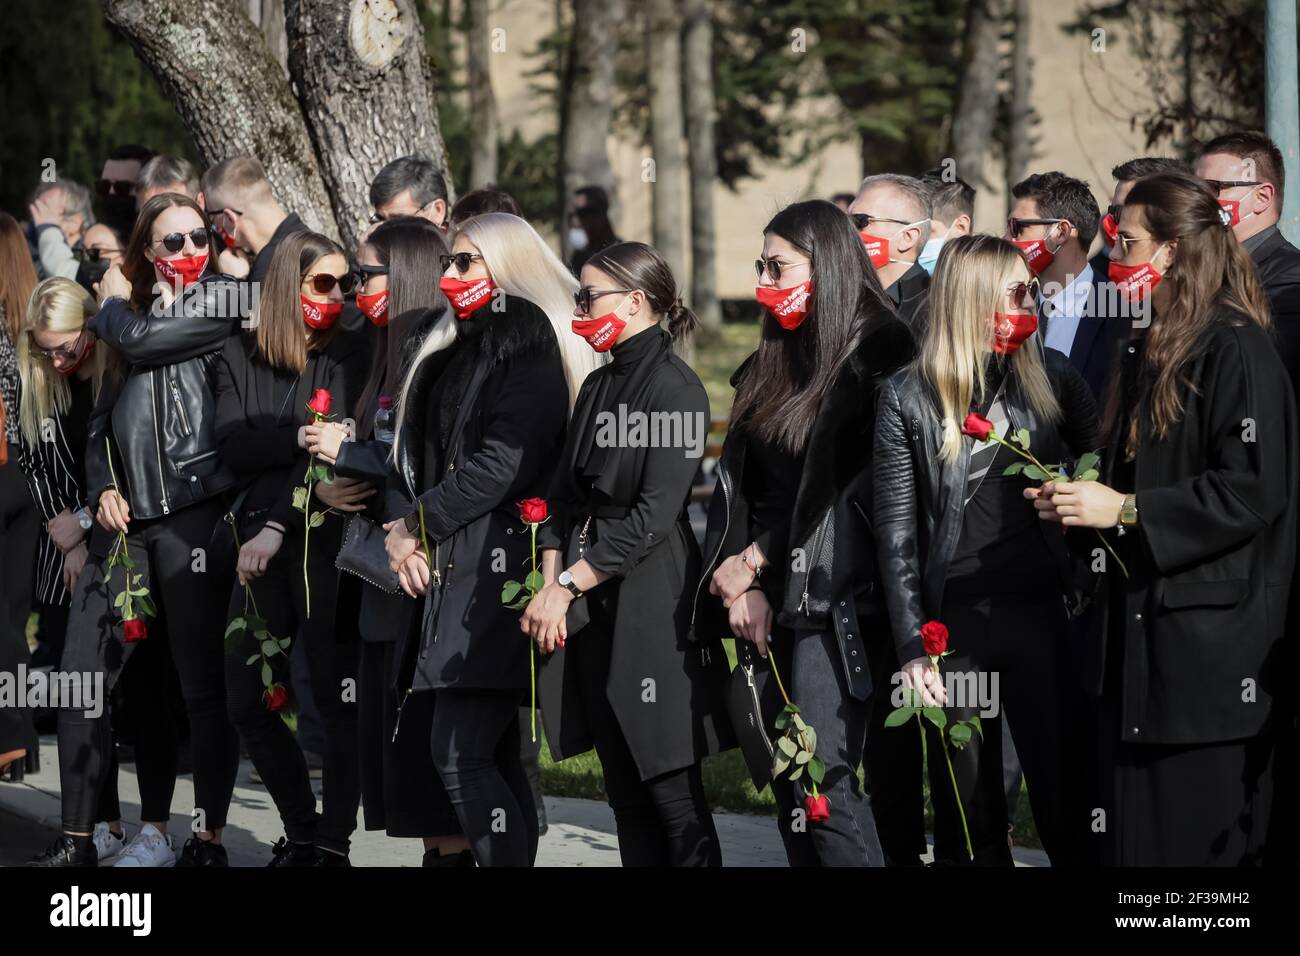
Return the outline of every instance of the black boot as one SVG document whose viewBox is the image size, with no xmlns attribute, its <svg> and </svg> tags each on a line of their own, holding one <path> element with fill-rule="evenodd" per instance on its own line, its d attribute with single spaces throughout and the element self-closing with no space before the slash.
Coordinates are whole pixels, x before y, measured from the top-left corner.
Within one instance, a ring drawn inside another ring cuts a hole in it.
<svg viewBox="0 0 1300 956">
<path fill-rule="evenodd" d="M 314 865 L 315 853 L 314 844 L 291 842 L 285 837 L 281 837 L 273 847 L 273 856 L 267 867 L 306 867 Z"/>
<path fill-rule="evenodd" d="M 315 867 L 351 867 L 349 856 L 345 853 L 341 853 L 316 846 L 312 861 L 309 865 Z"/>
<path fill-rule="evenodd" d="M 184 845 L 179 859 L 176 864 L 177 867 L 229 867 L 227 851 L 221 846 L 209 841 L 204 841 L 192 836 Z"/>
<path fill-rule="evenodd" d="M 96 867 L 98 863 L 98 856 L 91 836 L 76 836 L 62 834 L 39 855 L 25 865 L 32 867 Z"/>
</svg>

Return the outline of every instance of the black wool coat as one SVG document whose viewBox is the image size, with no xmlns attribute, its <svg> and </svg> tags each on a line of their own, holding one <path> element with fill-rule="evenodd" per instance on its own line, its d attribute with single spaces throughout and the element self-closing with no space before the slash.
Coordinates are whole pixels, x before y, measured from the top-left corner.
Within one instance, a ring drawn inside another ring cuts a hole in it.
<svg viewBox="0 0 1300 956">
<path fill-rule="evenodd" d="M 694 641 L 689 632 L 690 605 L 701 557 L 685 511 L 709 422 L 708 396 L 694 371 L 673 353 L 668 333 L 654 327 L 639 334 L 654 337 L 630 374 L 636 377 L 616 399 L 630 414 L 664 412 L 692 422 L 699 445 L 693 455 L 683 447 L 614 447 L 588 495 L 579 483 L 579 443 L 585 436 L 596 441 L 593 420 L 607 408 L 596 407 L 601 381 L 615 371 L 610 364 L 590 374 L 576 404 L 569 436 L 547 500 L 551 517 L 539 530 L 539 548 L 561 549 L 566 567 L 579 559 L 577 539 L 589 515 L 592 519 L 582 557 L 612 577 L 573 603 L 566 647 L 547 658 L 539 688 L 551 753 L 560 760 L 591 749 L 594 745 L 578 684 L 579 670 L 572 655 L 582 653 L 589 602 L 600 602 L 612 613 L 611 658 L 605 693 L 644 780 L 690 765 L 705 756 L 734 746 L 722 691 L 730 668 L 718 634 Z"/>
</svg>

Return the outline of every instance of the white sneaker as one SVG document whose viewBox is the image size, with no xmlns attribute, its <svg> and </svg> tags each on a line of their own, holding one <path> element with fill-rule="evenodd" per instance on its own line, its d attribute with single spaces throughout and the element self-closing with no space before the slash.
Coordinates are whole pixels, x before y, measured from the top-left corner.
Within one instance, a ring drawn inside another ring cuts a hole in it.
<svg viewBox="0 0 1300 956">
<path fill-rule="evenodd" d="M 101 864 L 116 858 L 121 854 L 127 843 L 124 835 L 114 835 L 105 822 L 96 823 L 93 831 L 92 840 L 97 853 L 98 860 Z"/>
<path fill-rule="evenodd" d="M 151 824 L 145 824 L 139 833 L 131 839 L 121 853 L 121 857 L 113 866 L 118 867 L 146 867 L 157 868 L 174 866 L 176 861 L 174 846 L 170 835 L 164 834 Z"/>
</svg>

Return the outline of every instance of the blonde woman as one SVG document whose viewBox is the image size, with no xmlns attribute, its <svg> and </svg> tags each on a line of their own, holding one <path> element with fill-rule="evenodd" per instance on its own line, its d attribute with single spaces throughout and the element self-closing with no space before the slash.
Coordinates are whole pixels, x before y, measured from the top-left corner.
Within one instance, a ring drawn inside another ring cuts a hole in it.
<svg viewBox="0 0 1300 956">
<path fill-rule="evenodd" d="M 1066 605 L 1072 578 L 1063 535 L 1039 521 L 1023 495 L 1027 478 L 1004 471 L 1022 458 L 966 421 L 972 412 L 991 423 L 999 437 L 1027 430 L 1031 452 L 1043 463 L 1058 463 L 1094 450 L 1099 442 L 1097 409 L 1086 384 L 1061 352 L 1043 349 L 1036 331 L 1036 283 L 1021 251 L 1001 239 L 978 235 L 952 240 L 940 254 L 930 291 L 930 320 L 916 363 L 890 377 L 882 389 L 875 441 L 874 513 L 884 591 L 904 686 L 918 689 L 927 705 L 947 704 L 950 722 L 981 714 L 983 731 L 963 751 L 950 751 L 976 864 L 1010 865 L 1007 810 L 1002 781 L 1001 709 L 1005 703 L 1022 763 L 1038 832 L 1055 865 L 1076 861 L 1085 823 L 1067 818 L 1068 721 L 1073 717 L 1065 659 L 1068 624 Z M 960 817 L 949 786 L 934 785 L 936 861 L 953 863 L 969 861 Z M 921 627 L 933 619 L 946 625 L 950 635 L 942 672 L 963 675 L 965 682 L 946 681 L 962 693 L 949 695 L 922 648 Z M 931 781 L 949 779 L 939 739 L 932 731 L 928 749 Z M 889 771 L 877 765 L 869 768 L 873 780 Z"/>
<path fill-rule="evenodd" d="M 519 612 L 502 607 L 501 586 L 511 576 L 519 578 L 530 551 L 515 504 L 521 499 L 544 496 L 563 445 L 568 416 L 586 375 L 598 364 L 595 352 L 569 330 L 575 280 L 526 221 L 508 214 L 492 213 L 469 219 L 455 232 L 440 285 L 452 308 L 434 325 L 407 373 L 399 403 L 394 462 L 408 501 L 400 518 L 386 524 L 388 556 L 406 594 L 425 599 L 399 654 L 398 685 L 403 694 L 432 695 L 431 757 L 465 835 L 439 839 L 428 859 L 438 865 L 531 865 L 536 855 L 538 823 L 534 801 L 520 758 L 518 710 L 529 682 L 529 642 L 519 634 Z"/>
</svg>

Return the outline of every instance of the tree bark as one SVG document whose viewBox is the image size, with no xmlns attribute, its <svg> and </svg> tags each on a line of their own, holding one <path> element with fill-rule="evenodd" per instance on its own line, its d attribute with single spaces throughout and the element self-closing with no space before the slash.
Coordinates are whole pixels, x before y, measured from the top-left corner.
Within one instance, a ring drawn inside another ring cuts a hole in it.
<svg viewBox="0 0 1300 956">
<path fill-rule="evenodd" d="M 280 64 L 285 77 L 288 78 L 287 57 L 287 40 L 285 34 L 284 0 L 247 0 L 250 20 L 260 28 L 269 49 Z"/>
<path fill-rule="evenodd" d="M 683 232 L 685 153 L 683 142 L 681 57 L 680 53 L 679 14 L 674 0 L 646 0 L 651 143 L 653 164 L 643 172 L 642 180 L 652 183 L 653 243 L 678 277 L 684 275 L 684 257 Z"/>
<path fill-rule="evenodd" d="M 961 77 L 951 132 L 951 154 L 956 162 L 956 175 L 978 188 L 986 185 L 983 168 L 988 145 L 994 130 L 998 105 L 997 83 L 1000 70 L 999 40 L 1002 0 L 970 0 L 964 40 Z"/>
<path fill-rule="evenodd" d="M 188 0 L 181 14 L 171 0 L 104 0 L 105 17 L 125 36 L 156 78 L 190 132 L 204 167 L 236 155 L 253 155 L 262 162 L 282 204 L 298 213 L 310 227 L 337 237 L 329 198 L 306 125 L 284 74 L 258 29 L 239 7 L 222 0 Z"/>
<path fill-rule="evenodd" d="M 567 209 L 568 201 L 578 187 L 595 184 L 605 189 L 610 201 L 610 219 L 617 233 L 619 208 L 616 191 L 616 183 L 607 148 L 613 113 L 612 96 L 615 84 L 614 73 L 620 26 L 626 14 L 626 0 L 573 0 L 573 22 L 566 59 L 566 75 L 562 90 L 562 208 Z M 560 228 L 566 260 L 572 252 L 566 229 Z"/>
<path fill-rule="evenodd" d="M 290 70 L 303 114 L 311 119 L 308 127 L 344 246 L 350 249 L 369 216 L 368 188 L 373 177 L 385 164 L 403 155 L 418 154 L 433 161 L 444 173 L 450 193 L 452 185 L 439 125 L 422 29 L 412 0 L 286 0 L 286 19 Z"/>
<path fill-rule="evenodd" d="M 1012 187 L 1023 179 L 1030 163 L 1032 151 L 1031 133 L 1032 121 L 1032 108 L 1030 104 L 1031 83 L 1030 0 L 1014 0 L 1014 24 L 1008 134 L 1007 138 L 1006 171 L 1007 195 L 1011 195 Z"/>
<path fill-rule="evenodd" d="M 492 41 L 488 20 L 488 0 L 466 0 L 469 23 L 467 42 L 467 55 L 470 114 L 474 118 L 471 163 L 470 188 L 480 188 L 496 182 L 498 174 L 498 139 L 496 106 L 491 84 L 490 62 Z"/>
<path fill-rule="evenodd" d="M 715 233 L 713 189 L 717 176 L 715 144 L 716 109 L 712 68 L 713 23 L 709 0 L 685 0 L 684 50 L 685 64 L 685 106 L 689 152 L 691 215 L 691 276 L 690 305 L 700 320 L 702 333 L 709 339 L 721 333 L 721 313 L 717 295 L 715 269 Z"/>
</svg>

